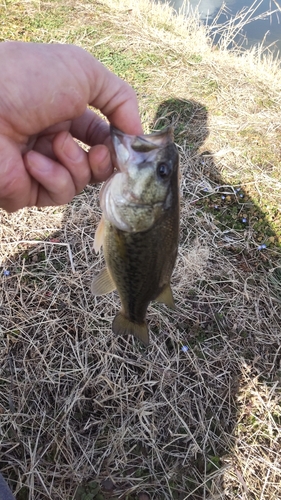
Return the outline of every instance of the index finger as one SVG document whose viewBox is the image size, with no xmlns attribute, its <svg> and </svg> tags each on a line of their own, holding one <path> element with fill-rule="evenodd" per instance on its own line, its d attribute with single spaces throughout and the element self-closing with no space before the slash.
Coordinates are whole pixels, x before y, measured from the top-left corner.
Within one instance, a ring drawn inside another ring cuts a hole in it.
<svg viewBox="0 0 281 500">
<path fill-rule="evenodd" d="M 110 71 L 101 63 L 92 57 L 91 65 L 87 64 L 85 70 L 88 76 L 90 84 L 90 91 L 89 104 L 98 109 L 107 117 L 110 123 L 125 133 L 133 135 L 139 135 L 143 134 L 138 107 L 138 103 L 136 94 L 132 87 L 127 83 Z"/>
<path fill-rule="evenodd" d="M 4 85 L 1 97 L 4 104 L 1 108 L 2 128 L 5 134 L 15 136 L 17 140 L 22 141 L 28 136 L 35 135 L 56 124 L 75 119 L 83 115 L 89 104 L 100 110 L 114 126 L 126 133 L 134 135 L 142 134 L 142 130 L 136 94 L 131 87 L 104 66 L 88 52 L 79 47 L 73 45 L 53 44 L 43 44 L 19 42 L 1 42 L 0 48 L 1 67 L 9 85 Z M 14 79 L 14 70 L 16 66 L 20 84 Z"/>
</svg>

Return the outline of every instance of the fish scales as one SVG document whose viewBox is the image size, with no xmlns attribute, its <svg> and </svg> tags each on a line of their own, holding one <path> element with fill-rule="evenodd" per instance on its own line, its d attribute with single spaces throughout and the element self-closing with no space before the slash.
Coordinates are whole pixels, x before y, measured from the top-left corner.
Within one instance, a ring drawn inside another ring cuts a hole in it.
<svg viewBox="0 0 281 500">
<path fill-rule="evenodd" d="M 133 334 L 147 345 L 149 340 L 145 318 L 148 305 L 153 300 L 166 303 L 170 307 L 175 307 L 170 286 L 171 275 L 176 261 L 179 230 L 179 219 L 178 152 L 172 141 L 170 129 L 160 133 L 137 137 L 125 135 L 114 129 L 113 141 L 120 166 L 120 172 L 123 178 L 110 180 L 101 193 L 101 204 L 103 209 L 102 240 L 106 265 L 106 269 L 94 280 L 92 290 L 96 296 L 117 288 L 123 309 L 115 317 L 112 328 L 115 334 Z M 126 156 L 126 150 L 119 150 L 124 143 L 130 153 Z"/>
<path fill-rule="evenodd" d="M 172 239 L 173 229 L 178 224 L 178 220 L 171 213 L 172 217 L 164 217 L 151 229 L 145 232 L 135 233 L 122 232 L 109 223 L 106 232 L 104 244 L 104 252 L 106 261 L 108 266 L 115 278 L 121 301 L 125 309 L 125 314 L 130 316 L 132 320 L 139 322 L 143 320 L 149 302 L 156 299 L 159 295 L 164 287 L 169 281 L 174 265 L 176 257 L 175 246 L 176 241 Z M 166 252 L 172 257 L 174 253 L 174 259 L 167 260 L 166 256 L 163 252 L 163 245 Z M 166 234 L 166 241 L 162 241 L 158 236 L 162 234 Z"/>
</svg>

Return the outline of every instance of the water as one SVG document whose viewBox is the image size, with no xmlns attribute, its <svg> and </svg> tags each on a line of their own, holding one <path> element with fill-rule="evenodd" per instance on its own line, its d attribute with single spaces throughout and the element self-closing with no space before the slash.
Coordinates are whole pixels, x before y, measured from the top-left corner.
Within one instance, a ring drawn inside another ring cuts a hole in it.
<svg viewBox="0 0 281 500">
<path fill-rule="evenodd" d="M 268 46 L 272 44 L 272 51 L 281 51 L 281 0 L 264 0 L 253 2 L 253 0 L 226 0 L 223 2 L 220 0 L 189 0 L 190 5 L 194 8 L 198 7 L 201 18 L 210 25 L 223 3 L 227 6 L 227 14 L 222 14 L 217 21 L 221 23 L 238 13 L 244 7 L 250 7 L 254 3 L 257 8 L 254 15 L 256 17 L 268 11 L 277 11 L 270 16 L 267 16 L 263 19 L 256 20 L 248 24 L 243 30 L 242 34 L 245 35 L 247 40 L 243 42 L 243 46 L 249 47 L 260 42 L 265 39 L 265 45 Z M 178 12 L 183 4 L 183 0 L 170 0 L 168 3 L 175 8 Z M 241 43 L 242 39 L 238 37 L 236 41 Z M 164 3 L 166 0 L 160 0 Z"/>
</svg>

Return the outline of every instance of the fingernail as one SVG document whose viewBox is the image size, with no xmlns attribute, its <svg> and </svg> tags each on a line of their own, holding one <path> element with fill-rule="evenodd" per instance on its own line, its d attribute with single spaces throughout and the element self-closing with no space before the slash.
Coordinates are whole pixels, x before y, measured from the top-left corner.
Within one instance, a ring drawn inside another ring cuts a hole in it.
<svg viewBox="0 0 281 500">
<path fill-rule="evenodd" d="M 50 160 L 41 154 L 34 151 L 30 151 L 26 154 L 25 159 L 26 162 L 27 160 L 28 165 L 32 168 L 38 169 L 42 171 L 49 171 L 50 167 Z"/>
<path fill-rule="evenodd" d="M 63 144 L 62 149 L 65 155 L 72 161 L 77 161 L 81 156 L 82 150 L 69 134 L 68 134 Z"/>
</svg>

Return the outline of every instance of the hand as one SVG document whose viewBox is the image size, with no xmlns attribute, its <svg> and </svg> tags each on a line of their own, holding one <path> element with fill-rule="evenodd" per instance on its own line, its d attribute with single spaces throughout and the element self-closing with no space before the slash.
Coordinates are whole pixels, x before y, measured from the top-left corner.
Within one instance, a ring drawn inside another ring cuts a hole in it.
<svg viewBox="0 0 281 500">
<path fill-rule="evenodd" d="M 112 172 L 112 167 L 109 146 L 110 145 L 109 126 L 103 119 L 87 107 L 88 104 L 101 111 L 114 126 L 129 134 L 141 134 L 142 130 L 135 93 L 131 87 L 108 70 L 99 62 L 83 49 L 71 45 L 45 44 L 38 44 L 19 42 L 1 42 L 0 47 L 1 75 L 0 80 L 0 207 L 11 212 L 27 206 L 39 206 L 66 204 L 90 182 L 100 182 L 106 180 Z M 79 140 L 92 147 L 87 154 L 73 138 Z"/>
</svg>

